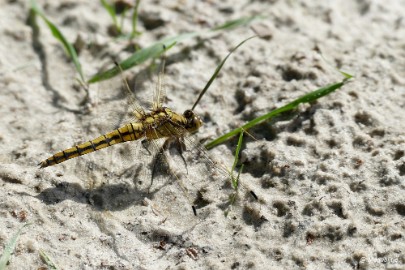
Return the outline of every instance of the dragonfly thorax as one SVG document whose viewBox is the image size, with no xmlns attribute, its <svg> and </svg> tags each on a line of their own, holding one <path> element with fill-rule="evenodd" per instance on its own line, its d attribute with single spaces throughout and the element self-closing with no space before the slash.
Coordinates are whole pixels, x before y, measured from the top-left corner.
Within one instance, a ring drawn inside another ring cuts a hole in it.
<svg viewBox="0 0 405 270">
<path fill-rule="evenodd" d="M 145 137 L 149 139 L 155 139 L 167 137 L 181 137 L 187 135 L 187 133 L 194 133 L 201 127 L 202 123 L 201 119 L 190 110 L 186 110 L 183 114 L 179 114 L 166 107 L 162 107 L 157 110 L 152 111 L 144 116 L 144 118 L 140 120 L 140 124 L 142 124 L 145 133 Z"/>
</svg>

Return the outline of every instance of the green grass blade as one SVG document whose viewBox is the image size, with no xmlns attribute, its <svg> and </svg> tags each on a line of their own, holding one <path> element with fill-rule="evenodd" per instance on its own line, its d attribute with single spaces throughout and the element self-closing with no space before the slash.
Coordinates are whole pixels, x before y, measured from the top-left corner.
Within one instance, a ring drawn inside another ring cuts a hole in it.
<svg viewBox="0 0 405 270">
<path fill-rule="evenodd" d="M 36 14 L 42 18 L 47 25 L 49 29 L 50 29 L 52 34 L 63 46 L 65 50 L 68 55 L 72 60 L 73 61 L 77 71 L 79 73 L 80 77 L 83 82 L 85 81 L 81 66 L 81 65 L 78 58 L 77 53 L 72 44 L 68 42 L 59 29 L 50 21 L 47 18 L 37 4 L 35 0 L 31 0 L 31 10 Z"/>
<path fill-rule="evenodd" d="M 177 43 L 185 39 L 196 35 L 196 33 L 188 33 L 184 34 L 174 37 L 165 39 L 151 46 L 142 49 L 137 51 L 130 57 L 123 61 L 118 64 L 121 66 L 122 70 L 126 70 L 132 67 L 142 63 L 149 59 L 156 58 L 172 47 Z M 88 83 L 93 83 L 109 79 L 115 76 L 120 73 L 119 67 L 115 66 L 114 67 L 104 72 L 95 75 L 89 79 Z"/>
<path fill-rule="evenodd" d="M 240 175 L 243 169 L 244 165 L 242 164 L 240 168 L 236 177 L 235 178 L 234 172 L 237 164 L 239 160 L 239 155 L 242 145 L 244 132 L 243 129 L 241 133 L 240 131 L 238 142 L 236 147 L 234 160 L 231 171 L 229 173 L 232 186 L 234 190 L 234 192 L 233 193 L 229 195 L 229 202 L 228 209 L 224 211 L 225 216 L 227 216 L 231 210 L 231 206 L 234 205 L 238 197 L 238 192 Z"/>
<path fill-rule="evenodd" d="M 353 76 L 353 75 L 347 73 L 339 70 L 340 73 L 345 77 L 344 81 L 346 81 L 354 77 Z"/>
<path fill-rule="evenodd" d="M 211 31 L 225 30 L 229 30 L 246 25 L 250 24 L 253 21 L 258 19 L 262 19 L 265 17 L 263 16 L 252 16 L 248 17 L 243 17 L 239 19 L 232 20 L 224 23 L 224 24 L 217 26 L 211 29 Z"/>
<path fill-rule="evenodd" d="M 302 103 L 307 103 L 311 102 L 331 93 L 340 88 L 352 77 L 350 74 L 344 73 L 346 74 L 345 79 L 340 82 L 328 85 L 302 96 L 295 100 L 282 107 L 276 109 L 262 116 L 256 118 L 242 126 L 231 131 L 212 141 L 205 145 L 206 149 L 210 149 L 222 143 L 241 132 L 244 130 L 247 130 L 284 112 L 289 111 L 295 108 Z"/>
<path fill-rule="evenodd" d="M 132 39 L 136 36 L 140 35 L 142 33 L 138 31 L 137 30 L 138 13 L 139 3 L 140 5 L 140 0 L 136 0 L 135 6 L 133 12 L 131 20 L 132 24 L 132 29 L 130 37 Z"/>
<path fill-rule="evenodd" d="M 160 56 L 164 52 L 163 47 L 168 47 L 174 43 L 179 43 L 186 39 L 197 37 L 210 31 L 229 30 L 233 28 L 238 27 L 244 26 L 250 23 L 253 19 L 257 19 L 259 16 L 254 16 L 228 22 L 222 25 L 214 28 L 207 31 L 185 33 L 180 35 L 163 39 L 154 44 L 150 46 L 137 51 L 131 56 L 127 59 L 119 63 L 123 70 L 126 70 L 144 62 L 149 59 L 155 58 Z M 96 74 L 89 79 L 87 83 L 94 83 L 105 80 L 109 79 L 119 74 L 119 69 L 115 66 L 108 70 L 101 73 Z"/>
<path fill-rule="evenodd" d="M 13 251 L 14 250 L 19 236 L 21 235 L 23 228 L 30 225 L 30 223 L 27 223 L 20 227 L 20 228 L 13 236 L 10 241 L 9 241 L 5 247 L 2 255 L 0 258 L 0 270 L 2 270 L 6 269 L 6 266 L 10 258 Z"/>
<path fill-rule="evenodd" d="M 201 92 L 196 101 L 193 105 L 191 110 L 195 110 L 194 109 L 202 97 L 208 89 L 214 80 L 217 76 L 223 66 L 230 55 L 246 42 L 251 39 L 257 36 L 253 36 L 246 39 L 241 42 L 229 52 L 227 56 L 223 59 L 217 67 L 213 74 L 202 91 Z"/>
<path fill-rule="evenodd" d="M 239 160 L 239 156 L 240 150 L 242 146 L 243 138 L 244 131 L 240 132 L 240 133 L 235 154 L 234 162 L 233 163 L 231 173 L 231 177 L 232 185 L 235 190 L 237 190 L 239 183 L 239 179 L 241 171 L 242 171 L 243 165 L 241 167 L 236 178 L 233 174 L 233 173 Z"/>
<path fill-rule="evenodd" d="M 114 26 L 115 26 L 118 31 L 120 33 L 118 25 L 117 18 L 114 6 L 109 4 L 106 0 L 100 0 L 101 3 L 104 8 L 111 17 L 113 21 Z"/>
<path fill-rule="evenodd" d="M 126 70 L 141 63 L 142 63 L 151 58 L 156 58 L 175 45 L 175 41 L 170 43 L 165 41 L 160 43 L 157 43 L 151 46 L 140 50 L 135 53 L 129 58 L 123 61 L 119 64 L 122 70 Z M 120 73 L 120 69 L 118 66 L 114 66 L 114 67 L 106 71 L 99 74 L 94 75 L 87 83 L 93 83 L 109 79 L 115 76 Z"/>
<path fill-rule="evenodd" d="M 54 262 L 51 259 L 41 248 L 39 251 L 39 254 L 42 260 L 45 262 L 49 269 L 53 270 L 57 270 L 58 269 Z"/>
<path fill-rule="evenodd" d="M 235 155 L 234 162 L 232 167 L 232 171 L 234 170 L 239 160 L 239 155 L 243 140 L 244 131 L 242 129 L 242 132 L 240 132 L 239 138 L 238 140 L 237 147 L 235 151 Z"/>
</svg>

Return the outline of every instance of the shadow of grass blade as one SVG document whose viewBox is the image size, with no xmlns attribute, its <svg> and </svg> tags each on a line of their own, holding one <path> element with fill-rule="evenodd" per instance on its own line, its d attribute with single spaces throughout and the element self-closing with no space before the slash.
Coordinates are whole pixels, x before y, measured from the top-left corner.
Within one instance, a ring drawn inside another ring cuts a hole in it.
<svg viewBox="0 0 405 270">
<path fill-rule="evenodd" d="M 27 223 L 20 227 L 20 228 L 13 236 L 9 242 L 7 244 L 4 249 L 3 253 L 0 258 L 0 270 L 2 270 L 6 269 L 6 266 L 10 258 L 12 253 L 15 248 L 18 238 L 21 234 L 23 229 L 27 226 L 32 225 L 29 223 Z"/>
<path fill-rule="evenodd" d="M 68 42 L 59 29 L 50 21 L 47 18 L 37 4 L 35 0 L 31 0 L 31 9 L 34 13 L 42 18 L 47 25 L 49 29 L 50 29 L 52 34 L 63 46 L 65 50 L 68 55 L 72 60 L 74 63 L 76 70 L 79 74 L 82 81 L 83 82 L 85 82 L 84 76 L 82 70 L 81 65 L 78 58 L 77 53 L 72 44 Z"/>
<path fill-rule="evenodd" d="M 257 16 L 250 17 L 246 17 L 238 20 L 231 21 L 221 25 L 208 30 L 197 32 L 192 32 L 181 34 L 176 36 L 163 39 L 148 47 L 142 49 L 136 52 L 127 59 L 121 62 L 120 65 L 124 71 L 125 70 L 131 68 L 144 62 L 149 59 L 158 58 L 164 51 L 163 49 L 164 45 L 167 49 L 171 45 L 175 43 L 179 43 L 186 39 L 197 37 L 209 32 L 224 30 L 229 30 L 238 27 L 244 26 L 256 19 L 261 18 Z M 105 80 L 109 79 L 120 73 L 117 67 L 114 67 L 106 71 L 96 74 L 89 79 L 87 83 L 94 83 Z"/>
<path fill-rule="evenodd" d="M 341 73 L 346 77 L 340 82 L 336 83 L 325 86 L 300 97 L 284 106 L 276 109 L 266 114 L 256 118 L 250 121 L 241 127 L 235 129 L 206 144 L 205 148 L 210 149 L 222 143 L 241 132 L 244 130 L 247 130 L 282 113 L 296 108 L 299 104 L 304 103 L 308 103 L 318 99 L 329 94 L 342 87 L 349 79 L 353 77 L 352 75 L 345 73 Z"/>
<path fill-rule="evenodd" d="M 223 66 L 230 55 L 246 42 L 251 39 L 256 37 L 258 36 L 253 36 L 246 39 L 241 42 L 229 52 L 227 56 L 223 59 L 217 67 L 213 74 L 209 80 L 204 88 L 199 95 L 196 101 L 193 105 L 191 109 L 192 110 L 194 110 L 196 106 L 210 86 L 217 76 Z"/>
</svg>

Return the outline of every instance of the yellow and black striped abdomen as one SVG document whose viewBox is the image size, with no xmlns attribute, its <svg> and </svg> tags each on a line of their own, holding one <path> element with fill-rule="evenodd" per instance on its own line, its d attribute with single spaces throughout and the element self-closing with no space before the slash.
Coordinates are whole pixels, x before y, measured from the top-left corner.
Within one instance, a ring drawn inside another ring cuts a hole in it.
<svg viewBox="0 0 405 270">
<path fill-rule="evenodd" d="M 108 133 L 97 138 L 75 146 L 57 153 L 45 160 L 39 163 L 39 166 L 42 168 L 54 165 L 76 157 L 84 155 L 107 147 L 111 146 L 115 144 L 124 142 L 137 140 L 144 136 L 144 127 L 142 123 L 130 123 L 109 133 Z"/>
</svg>

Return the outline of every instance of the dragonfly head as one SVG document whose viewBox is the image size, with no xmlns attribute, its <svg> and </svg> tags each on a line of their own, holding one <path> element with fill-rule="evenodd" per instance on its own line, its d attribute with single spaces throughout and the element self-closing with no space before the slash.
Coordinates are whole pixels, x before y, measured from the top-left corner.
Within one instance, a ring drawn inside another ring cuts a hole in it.
<svg viewBox="0 0 405 270">
<path fill-rule="evenodd" d="M 191 110 L 186 110 L 183 114 L 187 121 L 186 128 L 190 133 L 194 133 L 195 132 L 201 127 L 203 123 L 200 117 L 197 115 Z"/>
</svg>

